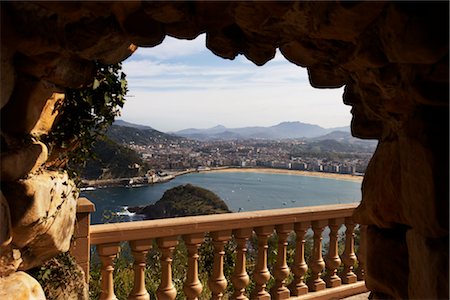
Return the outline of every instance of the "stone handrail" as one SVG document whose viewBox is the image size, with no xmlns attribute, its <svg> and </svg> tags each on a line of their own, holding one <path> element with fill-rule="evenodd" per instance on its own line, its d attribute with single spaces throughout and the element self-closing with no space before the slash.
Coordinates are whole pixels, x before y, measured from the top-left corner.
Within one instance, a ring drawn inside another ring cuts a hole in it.
<svg viewBox="0 0 450 300">
<path fill-rule="evenodd" d="M 358 271 L 353 269 L 358 257 L 354 251 L 354 224 L 351 216 L 357 204 L 340 204 L 319 206 L 199 216 L 122 223 L 90 225 L 89 243 L 96 246 L 102 265 L 102 290 L 101 299 L 116 299 L 113 284 L 114 259 L 120 250 L 120 243 L 128 241 L 134 258 L 134 287 L 128 299 L 149 299 L 149 295 L 145 288 L 144 272 L 146 267 L 146 256 L 155 240 L 161 254 L 161 282 L 156 292 L 158 299 L 175 299 L 177 293 L 184 293 L 186 299 L 198 299 L 203 287 L 198 278 L 198 250 L 204 240 L 204 234 L 209 233 L 212 238 L 214 249 L 213 272 L 207 283 L 214 299 L 223 299 L 226 286 L 231 283 L 234 287 L 233 299 L 312 299 L 323 299 L 338 298 L 365 292 L 363 262 L 359 261 Z M 182 291 L 176 291 L 172 281 L 172 261 L 174 249 L 182 238 L 188 250 L 187 275 Z M 257 238 L 258 255 L 252 278 L 255 283 L 255 287 L 251 295 L 246 295 L 246 289 L 250 281 L 246 268 L 247 242 L 254 232 Z M 232 278 L 224 278 L 224 247 L 233 237 L 236 244 L 236 261 Z M 277 258 L 272 270 L 267 269 L 268 239 L 275 231 L 278 235 Z M 288 234 L 295 232 L 296 237 L 294 262 L 291 266 L 287 265 Z M 310 228 L 314 232 L 312 255 L 310 262 L 305 262 L 305 235 Z M 324 260 L 322 256 L 322 237 L 325 226 L 330 228 L 329 250 Z M 338 231 L 342 224 L 346 227 L 344 252 L 339 256 L 338 249 Z M 273 287 L 267 291 L 266 285 L 272 274 L 275 280 Z M 286 280 L 292 271 L 293 281 L 288 285 Z M 309 279 L 305 282 L 305 274 L 310 270 Z M 363 238 L 363 227 L 361 227 L 361 241 Z M 361 244 L 359 250 L 364 251 L 364 245 Z M 338 274 L 338 269 L 342 265 L 342 271 Z M 326 276 L 322 275 L 326 268 Z"/>
</svg>

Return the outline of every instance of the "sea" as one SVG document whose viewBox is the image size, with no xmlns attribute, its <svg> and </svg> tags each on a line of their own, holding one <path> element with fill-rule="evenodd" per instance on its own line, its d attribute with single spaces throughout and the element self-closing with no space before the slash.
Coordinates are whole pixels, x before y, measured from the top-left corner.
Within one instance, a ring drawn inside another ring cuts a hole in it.
<svg viewBox="0 0 450 300">
<path fill-rule="evenodd" d="M 262 210 L 279 208 L 300 207 L 330 204 L 351 203 L 359 203 L 361 199 L 361 182 L 315 177 L 286 174 L 274 174 L 250 172 L 206 172 L 204 173 L 192 173 L 179 176 L 168 182 L 134 187 L 108 187 L 82 191 L 81 196 L 87 198 L 95 204 L 96 210 L 91 216 L 91 223 L 96 224 L 116 222 L 124 222 L 142 220 L 142 216 L 129 212 L 129 207 L 150 205 L 154 203 L 160 199 L 165 191 L 179 185 L 190 184 L 202 187 L 210 190 L 217 194 L 228 206 L 234 212 Z"/>
</svg>

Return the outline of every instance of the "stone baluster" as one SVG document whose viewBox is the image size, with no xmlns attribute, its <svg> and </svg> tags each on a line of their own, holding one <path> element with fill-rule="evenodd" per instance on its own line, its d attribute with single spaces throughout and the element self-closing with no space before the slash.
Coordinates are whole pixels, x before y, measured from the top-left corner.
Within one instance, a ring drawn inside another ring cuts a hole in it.
<svg viewBox="0 0 450 300">
<path fill-rule="evenodd" d="M 237 246 L 236 251 L 236 262 L 234 272 L 231 279 L 234 289 L 233 299 L 244 300 L 248 299 L 245 294 L 245 289 L 249 283 L 249 277 L 246 270 L 246 262 L 247 242 L 252 233 L 252 228 L 246 228 L 244 229 L 238 229 L 233 231 Z"/>
<path fill-rule="evenodd" d="M 304 277 L 308 269 L 304 256 L 305 252 L 305 236 L 306 232 L 310 225 L 309 222 L 299 222 L 294 225 L 294 229 L 296 234 L 296 247 L 294 259 L 294 262 L 292 266 L 292 270 L 294 274 L 294 278 L 292 282 L 289 287 L 291 292 L 291 295 L 296 296 L 300 296 L 308 293 L 308 286 L 304 282 Z"/>
<path fill-rule="evenodd" d="M 223 262 L 225 253 L 224 249 L 225 245 L 231 238 L 231 230 L 224 231 L 212 232 L 212 237 L 214 245 L 214 257 L 213 272 L 211 277 L 208 281 L 208 285 L 212 293 L 211 299 L 215 299 L 219 300 L 223 298 L 223 294 L 227 286 L 227 281 L 224 275 L 223 268 L 224 270 L 224 264 Z"/>
<path fill-rule="evenodd" d="M 132 290 L 129 295 L 128 299 L 133 300 L 149 300 L 150 297 L 145 287 L 145 277 L 146 257 L 149 251 L 152 247 L 152 239 L 147 239 L 145 240 L 140 240 L 130 241 L 129 244 L 134 258 L 134 262 L 133 266 L 134 270 L 134 285 Z"/>
<path fill-rule="evenodd" d="M 329 241 L 329 249 L 328 254 L 325 260 L 326 264 L 327 273 L 325 277 L 326 286 L 330 288 L 336 287 L 341 285 L 341 280 L 337 273 L 337 269 L 341 264 L 341 260 L 339 256 L 338 249 L 338 231 L 340 227 L 343 222 L 343 219 L 330 219 L 328 225 L 330 230 Z"/>
<path fill-rule="evenodd" d="M 183 289 L 187 299 L 192 300 L 196 300 L 200 295 L 202 291 L 203 287 L 198 277 L 198 261 L 199 257 L 198 253 L 198 249 L 204 240 L 203 232 L 199 234 L 191 234 L 183 236 L 187 248 L 188 254 L 188 264 L 187 275 L 186 280 L 183 286 Z"/>
<path fill-rule="evenodd" d="M 263 226 L 255 229 L 258 241 L 258 254 L 257 261 L 254 272 L 254 278 L 256 285 L 251 295 L 251 299 L 256 299 L 263 300 L 270 299 L 270 294 L 265 290 L 266 284 L 270 278 L 270 273 L 267 267 L 267 262 L 268 240 L 269 236 L 273 233 L 273 226 Z"/>
<path fill-rule="evenodd" d="M 348 284 L 354 283 L 357 281 L 357 277 L 353 271 L 354 265 L 356 261 L 356 256 L 354 252 L 354 229 L 355 225 L 351 216 L 344 219 L 345 221 L 346 230 L 345 235 L 345 249 L 342 255 L 342 260 L 344 264 L 344 268 L 340 275 L 343 283 Z"/>
<path fill-rule="evenodd" d="M 113 261 L 120 249 L 119 243 L 109 243 L 107 244 L 101 244 L 97 246 L 98 253 L 102 264 L 102 270 L 101 268 L 102 278 L 101 283 L 102 289 L 100 297 L 101 300 L 115 300 L 117 299 L 114 292 L 114 288 L 113 273 L 114 269 L 113 265 Z"/>
<path fill-rule="evenodd" d="M 358 252 L 357 256 L 358 262 L 358 268 L 356 273 L 357 277 L 357 280 L 364 280 L 365 274 L 365 269 L 364 271 L 365 266 L 366 256 L 366 242 L 367 242 L 366 238 L 367 238 L 366 234 L 367 229 L 367 225 L 360 225 L 360 240 Z"/>
<path fill-rule="evenodd" d="M 311 269 L 311 276 L 307 283 L 310 291 L 319 291 L 325 289 L 326 284 L 325 283 L 320 276 L 325 267 L 325 263 L 322 257 L 322 234 L 323 230 L 327 223 L 326 221 L 323 220 L 319 221 L 312 221 L 312 228 L 314 233 L 313 238 L 313 254 L 310 261 L 309 265 Z"/>
<path fill-rule="evenodd" d="M 278 237 L 278 248 L 277 259 L 274 270 L 275 284 L 271 290 L 271 294 L 274 299 L 289 299 L 290 295 L 290 291 L 285 285 L 287 276 L 289 276 L 290 270 L 287 264 L 287 248 L 288 244 L 287 239 L 289 234 L 293 229 L 293 224 L 284 224 L 276 226 L 276 230 Z"/>
<path fill-rule="evenodd" d="M 175 299 L 177 291 L 173 285 L 172 278 L 172 263 L 173 249 L 177 246 L 178 242 L 177 237 L 165 237 L 163 238 L 158 238 L 157 241 L 158 246 L 161 252 L 161 282 L 157 290 L 157 295 L 158 299 L 171 300 Z"/>
</svg>

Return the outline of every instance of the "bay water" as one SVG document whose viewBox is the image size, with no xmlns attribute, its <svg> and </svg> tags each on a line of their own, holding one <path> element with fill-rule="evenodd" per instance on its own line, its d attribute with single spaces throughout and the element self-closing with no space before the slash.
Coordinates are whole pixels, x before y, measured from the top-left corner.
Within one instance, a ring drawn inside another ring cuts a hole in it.
<svg viewBox="0 0 450 300">
<path fill-rule="evenodd" d="M 127 207 L 142 206 L 153 204 L 161 198 L 165 191 L 176 186 L 190 183 L 210 190 L 217 194 L 228 205 L 229 209 L 235 212 L 261 210 L 280 208 L 299 207 L 345 203 L 355 203 L 361 201 L 361 182 L 356 182 L 325 178 L 285 174 L 274 174 L 251 172 L 207 172 L 203 173 L 192 173 L 179 176 L 168 182 L 138 187 L 111 187 L 82 191 L 81 196 L 86 197 L 95 204 L 96 210 L 92 215 L 91 220 L 92 224 L 110 222 L 142 220 L 142 216 L 127 212 Z"/>
</svg>

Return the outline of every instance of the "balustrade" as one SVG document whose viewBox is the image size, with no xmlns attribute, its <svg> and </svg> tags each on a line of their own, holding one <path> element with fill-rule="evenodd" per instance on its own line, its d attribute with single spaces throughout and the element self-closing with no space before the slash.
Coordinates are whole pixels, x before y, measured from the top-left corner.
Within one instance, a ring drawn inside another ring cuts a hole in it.
<svg viewBox="0 0 450 300">
<path fill-rule="evenodd" d="M 102 289 L 100 297 L 101 300 L 115 300 L 117 299 L 114 292 L 114 287 L 113 272 L 114 270 L 113 261 L 120 249 L 119 243 L 109 243 L 107 244 L 102 244 L 97 247 L 99 255 L 102 265 L 101 274 L 102 272 Z"/>
<path fill-rule="evenodd" d="M 308 282 L 308 286 L 311 291 L 319 291 L 325 289 L 326 284 L 321 277 L 321 274 L 325 266 L 325 263 L 322 257 L 322 233 L 326 224 L 323 220 L 320 221 L 312 221 L 312 229 L 314 233 L 313 240 L 313 254 L 310 262 L 311 272 L 311 276 Z"/>
<path fill-rule="evenodd" d="M 265 226 L 263 227 L 259 227 L 255 229 L 258 241 L 258 250 L 257 263 L 255 267 L 254 275 L 254 279 L 256 284 L 255 288 L 251 296 L 252 299 L 256 299 L 263 300 L 271 298 L 269 293 L 265 290 L 266 284 L 269 280 L 271 275 L 267 267 L 268 244 L 268 240 L 269 236 L 273 233 L 273 226 Z"/>
<path fill-rule="evenodd" d="M 341 274 L 342 282 L 348 284 L 357 282 L 357 276 L 353 271 L 354 265 L 356 261 L 356 256 L 354 250 L 354 231 L 355 225 L 351 217 L 347 217 L 345 220 L 346 231 L 345 232 L 345 249 L 342 255 L 342 260 L 344 264 L 344 268 Z"/>
<path fill-rule="evenodd" d="M 202 233 L 198 234 L 185 235 L 183 238 L 185 242 L 187 248 L 188 254 L 188 265 L 186 281 L 184 284 L 183 289 L 188 300 L 197 300 L 201 293 L 203 288 L 201 283 L 198 277 L 198 260 L 199 256 L 198 253 L 198 249 L 204 240 L 203 234 Z"/>
<path fill-rule="evenodd" d="M 296 236 L 296 250 L 294 259 L 294 263 L 292 267 L 292 270 L 294 274 L 294 278 L 290 286 L 290 291 L 293 296 L 300 296 L 305 294 L 308 292 L 308 288 L 304 281 L 304 277 L 308 269 L 305 259 L 305 238 L 306 232 L 310 225 L 309 222 L 301 222 L 295 224 L 294 228 Z"/>
<path fill-rule="evenodd" d="M 358 252 L 357 256 L 358 264 L 358 269 L 356 273 L 358 282 L 359 281 L 364 280 L 365 273 L 364 272 L 365 263 L 366 247 L 367 239 L 366 241 L 367 235 L 367 226 L 365 225 L 360 225 L 360 239 Z"/>
<path fill-rule="evenodd" d="M 331 219 L 328 225 L 330 230 L 329 239 L 329 249 L 328 254 L 326 260 L 327 274 L 325 277 L 326 286 L 331 288 L 336 287 L 341 285 L 341 280 L 337 273 L 337 269 L 341 264 L 341 260 L 339 256 L 338 249 L 338 230 L 343 222 L 339 219 Z"/>
<path fill-rule="evenodd" d="M 231 229 L 226 231 L 214 232 L 212 235 L 214 247 L 214 260 L 212 277 L 209 279 L 208 284 L 212 293 L 212 299 L 217 300 L 221 300 L 224 292 L 227 286 L 227 281 L 225 277 L 223 272 L 224 266 L 224 257 L 225 253 L 224 249 L 225 245 L 231 238 Z"/>
<path fill-rule="evenodd" d="M 233 295 L 233 299 L 242 300 L 248 299 L 245 294 L 245 289 L 250 281 L 248 274 L 246 270 L 246 255 L 247 249 L 246 245 L 248 240 L 252 233 L 252 228 L 245 228 L 241 229 L 234 230 L 234 236 L 237 244 L 236 251 L 236 262 L 234 272 L 232 278 L 232 282 L 235 290 Z"/>
<path fill-rule="evenodd" d="M 130 241 L 130 248 L 132 252 L 134 259 L 134 284 L 133 289 L 129 295 L 128 299 L 133 300 L 149 300 L 150 297 L 145 287 L 145 275 L 146 257 L 148 253 L 152 246 L 152 240 L 147 239 L 145 240 Z"/>
<path fill-rule="evenodd" d="M 173 251 L 178 242 L 177 237 L 165 237 L 163 238 L 158 238 L 157 241 L 158 246 L 161 252 L 161 259 L 160 257 L 161 265 L 161 282 L 157 290 L 157 295 L 159 299 L 170 300 L 175 299 L 177 291 L 173 285 L 172 278 L 172 259 Z"/>
<path fill-rule="evenodd" d="M 274 272 L 275 284 L 271 290 L 271 293 L 274 299 L 287 299 L 290 297 L 290 293 L 289 289 L 285 286 L 286 278 L 290 275 L 290 270 L 287 264 L 287 249 L 288 243 L 287 241 L 289 233 L 293 230 L 293 224 L 285 224 L 281 225 L 277 225 L 276 230 L 278 237 L 278 244 L 277 259 Z"/>
<path fill-rule="evenodd" d="M 161 268 L 161 281 L 155 293 L 158 299 L 175 299 L 177 292 L 172 281 L 172 265 L 173 253 L 181 236 L 187 249 L 187 263 L 186 278 L 181 291 L 186 299 L 199 299 L 203 289 L 202 284 L 199 279 L 199 248 L 204 241 L 204 234 L 209 233 L 212 239 L 214 256 L 213 270 L 208 282 L 208 287 L 212 295 L 212 299 L 223 299 L 228 283 L 224 273 L 225 245 L 234 237 L 236 248 L 236 258 L 232 275 L 230 279 L 234 289 L 231 299 L 247 299 L 246 291 L 251 279 L 255 283 L 250 299 L 304 299 L 313 299 L 315 293 L 331 298 L 334 292 L 341 297 L 366 291 L 363 280 L 364 270 L 364 265 L 361 254 L 364 249 L 364 226 L 361 226 L 361 242 L 358 255 L 359 264 L 355 274 L 353 268 L 357 258 L 354 249 L 354 224 L 351 216 L 356 204 L 336 205 L 217 215 L 98 225 L 91 226 L 90 242 L 97 247 L 102 266 L 102 288 L 101 299 L 115 299 L 113 274 L 114 268 L 113 261 L 120 249 L 120 242 L 129 241 L 131 251 L 134 258 L 134 285 L 128 299 L 150 299 L 149 293 L 145 288 L 145 279 L 146 257 L 152 246 L 152 241 L 156 240 L 160 252 Z M 251 278 L 247 272 L 246 257 L 249 239 L 254 231 L 258 244 L 252 246 L 252 255 L 257 254 Z M 276 230 L 278 238 L 276 263 L 272 267 L 268 265 L 269 238 Z M 289 267 L 287 263 L 288 237 L 293 230 L 296 236 L 295 242 L 294 263 Z M 330 229 L 329 240 L 329 248 L 324 261 L 322 257 L 322 232 L 327 225 Z M 311 256 L 307 266 L 305 256 L 306 252 L 305 237 L 310 229 L 313 233 L 313 244 Z M 345 249 L 340 258 L 338 251 L 338 231 L 342 224 L 346 226 L 345 237 Z M 269 293 L 266 287 L 273 271 L 274 283 Z M 292 271 L 294 275 L 288 289 L 286 281 Z M 309 266 L 310 275 L 306 285 L 304 281 Z M 343 263 L 343 271 L 337 275 L 337 270 Z M 326 266 L 326 276 L 321 276 Z"/>
</svg>

